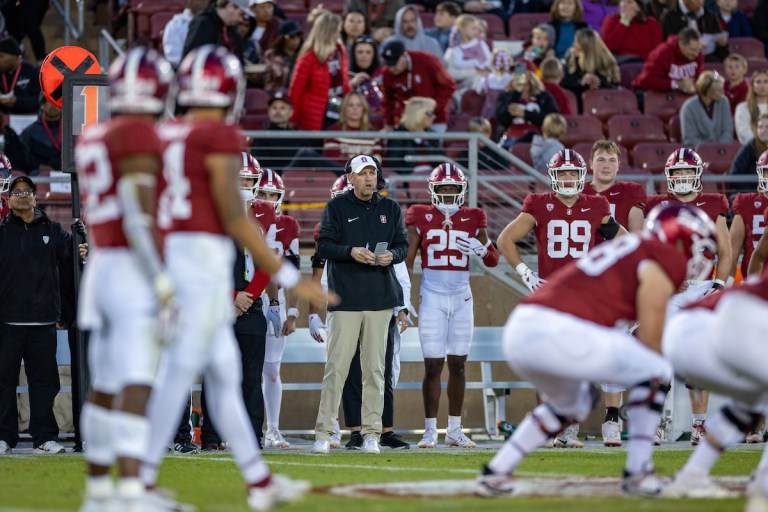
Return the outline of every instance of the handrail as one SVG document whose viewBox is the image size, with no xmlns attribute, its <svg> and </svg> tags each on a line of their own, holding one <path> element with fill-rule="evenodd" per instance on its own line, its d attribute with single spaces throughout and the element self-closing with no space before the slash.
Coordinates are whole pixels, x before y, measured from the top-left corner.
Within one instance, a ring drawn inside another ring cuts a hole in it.
<svg viewBox="0 0 768 512">
<path fill-rule="evenodd" d="M 106 73 L 109 67 L 110 60 L 110 47 L 119 55 L 123 55 L 124 51 L 120 45 L 106 29 L 101 29 L 99 36 L 99 44 L 98 57 L 102 72 Z"/>
<path fill-rule="evenodd" d="M 70 0 L 64 0 L 65 4 L 63 7 L 59 0 L 52 0 L 53 5 L 59 14 L 63 21 L 65 26 L 64 37 L 65 46 L 70 44 L 70 34 L 77 40 L 82 40 L 84 32 L 84 0 L 76 0 L 78 14 L 77 27 L 70 20 L 71 12 Z"/>
</svg>

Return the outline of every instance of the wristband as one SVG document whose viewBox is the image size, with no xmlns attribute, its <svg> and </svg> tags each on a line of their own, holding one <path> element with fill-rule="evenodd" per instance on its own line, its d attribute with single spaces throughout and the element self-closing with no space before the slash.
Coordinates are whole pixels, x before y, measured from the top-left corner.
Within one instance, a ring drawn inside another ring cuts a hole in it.
<svg viewBox="0 0 768 512">
<path fill-rule="evenodd" d="M 525 263 L 521 263 L 515 267 L 516 272 L 522 277 L 529 269 L 527 265 Z"/>
<path fill-rule="evenodd" d="M 717 289 L 721 289 L 725 287 L 725 283 L 723 280 L 719 279 L 716 279 L 713 281 L 712 288 Z"/>
<path fill-rule="evenodd" d="M 294 318 L 298 318 L 299 316 L 299 310 L 296 308 L 289 308 L 287 312 L 287 316 L 293 316 Z"/>
<path fill-rule="evenodd" d="M 297 285 L 301 277 L 300 271 L 295 267 L 287 262 L 283 262 L 283 263 L 279 270 L 273 276 L 276 283 L 286 289 L 292 289 Z"/>
</svg>

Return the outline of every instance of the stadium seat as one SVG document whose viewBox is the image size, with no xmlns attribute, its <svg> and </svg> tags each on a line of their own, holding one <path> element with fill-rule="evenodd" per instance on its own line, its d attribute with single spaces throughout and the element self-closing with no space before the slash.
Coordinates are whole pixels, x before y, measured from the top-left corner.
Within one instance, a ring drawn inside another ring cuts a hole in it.
<svg viewBox="0 0 768 512">
<path fill-rule="evenodd" d="M 307 0 L 307 9 L 310 11 L 316 7 L 320 6 L 333 12 L 340 15 L 344 12 L 345 2 L 344 0 Z"/>
<path fill-rule="evenodd" d="M 266 114 L 268 109 L 268 102 L 271 95 L 262 89 L 248 87 L 246 91 L 244 107 L 246 114 Z"/>
<path fill-rule="evenodd" d="M 280 5 L 280 9 L 286 13 L 291 12 L 307 12 L 307 4 L 306 0 L 280 0 L 279 7 Z"/>
<path fill-rule="evenodd" d="M 475 16 L 486 21 L 488 28 L 486 37 L 489 41 L 496 40 L 507 40 L 506 28 L 502 19 L 494 14 L 486 13 L 477 13 Z"/>
<path fill-rule="evenodd" d="M 635 115 L 615 115 L 609 119 L 607 125 L 609 138 L 630 149 L 640 142 L 668 142 L 664 130 L 664 126 L 660 119 L 654 116 L 637 114 Z"/>
<path fill-rule="evenodd" d="M 171 11 L 161 11 L 152 15 L 149 21 L 150 33 L 150 41 L 152 45 L 162 53 L 162 36 L 165 26 L 176 13 Z"/>
<path fill-rule="evenodd" d="M 645 104 L 644 106 L 645 114 L 654 116 L 659 118 L 662 122 L 666 123 L 670 118 L 678 114 L 682 105 L 690 96 L 686 94 L 677 92 L 670 92 L 652 91 L 650 90 L 645 92 Z"/>
<path fill-rule="evenodd" d="M 533 162 L 530 151 L 531 145 L 530 143 L 523 143 L 519 142 L 514 144 L 509 148 L 509 152 L 513 155 L 519 158 L 532 167 L 533 167 Z"/>
<path fill-rule="evenodd" d="M 735 157 L 742 145 L 736 143 L 726 144 L 712 143 L 701 143 L 696 146 L 695 151 L 701 156 L 706 171 L 715 174 L 724 174 L 728 172 Z"/>
<path fill-rule="evenodd" d="M 337 177 L 335 173 L 328 171 L 289 171 L 281 174 L 286 188 L 285 201 L 293 203 L 307 203 L 324 202 L 328 201 L 330 188 Z"/>
<path fill-rule="evenodd" d="M 724 63 L 716 62 L 705 62 L 704 67 L 704 71 L 713 71 L 718 73 L 719 75 L 724 76 L 724 70 L 725 66 Z"/>
<path fill-rule="evenodd" d="M 566 133 L 559 139 L 567 148 L 579 142 L 593 142 L 596 140 L 604 138 L 603 126 L 599 119 L 586 115 L 570 115 L 565 117 L 567 125 Z"/>
<path fill-rule="evenodd" d="M 466 132 L 468 129 L 469 121 L 473 116 L 465 114 L 453 114 L 449 116 L 447 127 L 447 132 Z"/>
<path fill-rule="evenodd" d="M 633 167 L 639 169 L 655 174 L 663 174 L 666 161 L 670 154 L 679 148 L 679 145 L 672 143 L 656 143 L 658 142 L 647 143 L 643 142 L 634 146 L 631 153 L 632 158 L 631 161 Z"/>
<path fill-rule="evenodd" d="M 766 58 L 765 49 L 763 44 L 759 39 L 752 37 L 735 37 L 733 38 L 729 38 L 729 48 L 731 53 L 737 53 L 742 55 L 748 60 L 765 60 Z"/>
<path fill-rule="evenodd" d="M 574 115 L 579 114 L 578 100 L 575 94 L 571 91 L 562 87 L 562 91 L 567 98 L 569 104 Z"/>
<path fill-rule="evenodd" d="M 681 131 L 681 121 L 679 115 L 674 115 L 668 122 L 665 128 L 670 142 L 678 143 L 682 140 Z"/>
<path fill-rule="evenodd" d="M 738 5 L 738 9 L 745 13 L 749 17 L 751 18 L 754 11 L 757 5 L 758 0 L 739 0 Z"/>
<path fill-rule="evenodd" d="M 240 118 L 239 124 L 242 130 L 264 130 L 268 127 L 269 123 L 269 117 L 265 114 L 246 114 Z"/>
<path fill-rule="evenodd" d="M 620 84 L 622 88 L 631 89 L 631 84 L 635 77 L 640 74 L 644 65 L 644 62 L 628 62 L 620 65 L 620 69 L 621 79 Z"/>
<path fill-rule="evenodd" d="M 472 89 L 468 89 L 461 95 L 461 107 L 460 109 L 462 114 L 470 116 L 480 116 L 485 102 L 485 95 L 480 94 Z"/>
<path fill-rule="evenodd" d="M 598 89 L 585 91 L 582 96 L 583 111 L 584 115 L 590 115 L 598 117 L 604 124 L 611 116 L 622 114 L 639 114 L 636 96 L 632 91 L 625 89 Z"/>
<path fill-rule="evenodd" d="M 131 0 L 130 7 L 128 10 L 128 43 L 129 47 L 138 44 L 145 44 L 149 43 L 152 33 L 150 23 L 150 19 L 155 13 L 162 12 L 179 13 L 183 11 L 185 7 L 185 0 Z"/>
<path fill-rule="evenodd" d="M 537 12 L 535 13 L 521 13 L 513 14 L 509 19 L 508 26 L 509 40 L 515 40 L 526 41 L 530 39 L 531 29 L 542 23 L 549 23 L 551 20 L 551 14 L 548 12 Z"/>
</svg>

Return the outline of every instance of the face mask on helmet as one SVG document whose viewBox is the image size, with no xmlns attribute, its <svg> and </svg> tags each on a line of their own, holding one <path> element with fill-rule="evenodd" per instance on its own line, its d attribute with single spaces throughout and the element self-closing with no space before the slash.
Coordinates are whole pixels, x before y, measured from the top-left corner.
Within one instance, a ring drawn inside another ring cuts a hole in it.
<svg viewBox="0 0 768 512">
<path fill-rule="evenodd" d="M 258 187 L 257 200 L 272 203 L 276 212 L 279 212 L 285 192 L 285 186 L 280 176 L 271 169 L 263 169 Z"/>
<path fill-rule="evenodd" d="M 241 197 L 243 201 L 250 204 L 257 199 L 258 187 L 262 171 L 258 162 L 250 153 L 242 152 L 242 165 L 239 172 Z"/>
<path fill-rule="evenodd" d="M 758 177 L 758 184 L 757 191 L 763 193 L 768 192 L 768 151 L 764 151 L 760 156 L 757 162 L 756 170 Z"/>
<path fill-rule="evenodd" d="M 342 194 L 348 190 L 352 190 L 353 188 L 352 184 L 348 181 L 348 175 L 344 174 L 335 180 L 331 188 L 330 193 L 332 199 Z"/>
<path fill-rule="evenodd" d="M 432 197 L 432 204 L 441 212 L 447 215 L 451 215 L 457 212 L 464 203 L 466 188 L 466 182 L 450 183 L 430 183 L 429 186 Z M 450 191 L 445 190 L 451 187 Z"/>
<path fill-rule="evenodd" d="M 687 279 L 699 281 L 711 278 L 715 258 L 717 254 L 717 244 L 710 238 L 702 237 L 694 232 L 691 236 L 690 258 L 687 265 Z"/>
<path fill-rule="evenodd" d="M 11 180 L 11 170 L 10 166 L 6 166 L 1 163 L 2 167 L 0 167 L 0 194 L 5 194 L 9 191 Z"/>
<path fill-rule="evenodd" d="M 668 188 L 669 192 L 680 195 L 685 195 L 691 193 L 696 193 L 701 192 L 702 188 L 701 180 L 702 168 L 682 168 L 670 169 L 666 170 Z M 679 169 L 690 169 L 695 172 L 689 174 L 680 174 Z"/>
<path fill-rule="evenodd" d="M 549 169 L 548 172 L 551 180 L 551 184 L 553 191 L 566 197 L 570 197 L 578 194 L 583 191 L 585 183 L 586 169 L 584 168 L 572 167 L 574 168 L 569 168 Z M 578 171 L 578 176 L 574 179 L 564 179 L 559 175 L 568 170 Z"/>
</svg>

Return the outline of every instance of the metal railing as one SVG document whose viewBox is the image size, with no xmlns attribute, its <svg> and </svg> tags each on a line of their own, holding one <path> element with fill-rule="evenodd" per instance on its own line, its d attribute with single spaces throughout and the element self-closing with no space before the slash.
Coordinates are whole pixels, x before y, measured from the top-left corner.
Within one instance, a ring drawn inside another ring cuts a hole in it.
<svg viewBox="0 0 768 512">
<path fill-rule="evenodd" d="M 98 60 L 103 73 L 106 73 L 112 60 L 112 52 L 117 55 L 124 55 L 124 50 L 118 41 L 114 39 L 112 35 L 105 28 L 100 30 L 98 42 Z"/>
<path fill-rule="evenodd" d="M 71 0 L 63 0 L 64 4 L 62 7 L 60 0 L 53 0 L 52 4 L 61 17 L 65 27 L 64 36 L 64 41 L 65 45 L 70 45 L 70 39 L 72 36 L 76 40 L 82 40 L 84 33 L 84 0 L 75 0 L 77 8 L 77 26 L 74 25 L 71 19 Z"/>
</svg>

